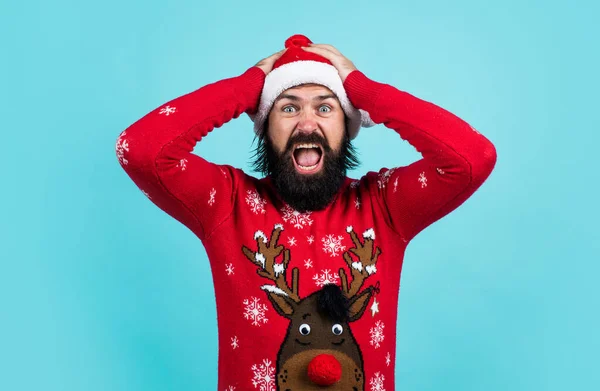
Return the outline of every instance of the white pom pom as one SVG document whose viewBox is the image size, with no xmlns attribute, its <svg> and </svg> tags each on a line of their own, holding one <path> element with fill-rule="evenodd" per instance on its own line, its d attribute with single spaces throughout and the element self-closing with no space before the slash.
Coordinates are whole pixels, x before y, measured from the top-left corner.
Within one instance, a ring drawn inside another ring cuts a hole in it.
<svg viewBox="0 0 600 391">
<path fill-rule="evenodd" d="M 282 224 L 275 224 L 274 228 L 277 229 L 279 229 L 283 231 L 284 229 Z"/>
<path fill-rule="evenodd" d="M 349 234 L 353 229 L 353 227 L 351 226 L 347 226 L 346 230 Z"/>
<path fill-rule="evenodd" d="M 375 240 L 375 234 L 373 229 L 371 228 L 367 230 L 363 233 L 363 238 L 368 239 Z"/>
<path fill-rule="evenodd" d="M 278 277 L 278 275 L 283 273 L 285 271 L 285 267 L 284 267 L 283 263 L 277 263 L 275 264 L 274 265 L 274 269 L 275 277 Z"/>
<path fill-rule="evenodd" d="M 375 265 L 369 265 L 365 267 L 365 269 L 369 275 L 376 273 L 377 270 Z"/>
<path fill-rule="evenodd" d="M 260 231 L 256 231 L 254 235 L 254 239 L 257 240 L 258 238 L 262 238 L 264 243 L 268 242 L 267 241 L 267 238 L 265 234 L 261 231 L 259 230 Z"/>
</svg>

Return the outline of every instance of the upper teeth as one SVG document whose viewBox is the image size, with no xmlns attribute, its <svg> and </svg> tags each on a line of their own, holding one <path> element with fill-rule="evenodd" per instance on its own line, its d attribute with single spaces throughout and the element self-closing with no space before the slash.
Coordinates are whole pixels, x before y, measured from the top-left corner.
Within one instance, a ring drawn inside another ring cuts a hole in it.
<svg viewBox="0 0 600 391">
<path fill-rule="evenodd" d="M 316 144 L 300 144 L 296 146 L 296 149 L 306 148 L 307 149 L 314 148 L 318 148 L 320 147 Z"/>
</svg>

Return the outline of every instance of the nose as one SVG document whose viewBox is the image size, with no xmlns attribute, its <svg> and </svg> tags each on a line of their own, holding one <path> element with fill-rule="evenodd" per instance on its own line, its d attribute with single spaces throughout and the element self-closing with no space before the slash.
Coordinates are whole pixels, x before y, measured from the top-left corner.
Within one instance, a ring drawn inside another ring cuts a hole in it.
<svg viewBox="0 0 600 391">
<path fill-rule="evenodd" d="M 301 115 L 303 116 L 299 119 L 299 121 L 297 125 L 297 130 L 302 133 L 311 133 L 317 130 L 318 126 L 317 122 L 314 117 L 310 114 L 305 114 Z"/>
<path fill-rule="evenodd" d="M 328 354 L 320 354 L 313 358 L 308 365 L 308 378 L 314 383 L 320 386 L 330 386 L 341 380 L 342 370 L 341 363 L 332 355 Z"/>
</svg>

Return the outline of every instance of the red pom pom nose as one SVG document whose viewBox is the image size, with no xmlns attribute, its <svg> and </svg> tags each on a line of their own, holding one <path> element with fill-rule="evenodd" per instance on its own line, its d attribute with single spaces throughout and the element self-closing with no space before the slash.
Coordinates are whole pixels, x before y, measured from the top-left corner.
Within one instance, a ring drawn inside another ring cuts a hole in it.
<svg viewBox="0 0 600 391">
<path fill-rule="evenodd" d="M 289 48 L 293 46 L 298 47 L 306 47 L 313 42 L 310 39 L 303 35 L 297 34 L 288 38 L 285 42 L 285 48 Z"/>
<path fill-rule="evenodd" d="M 312 359 L 308 366 L 308 378 L 314 383 L 320 386 L 329 386 L 334 384 L 341 379 L 342 371 L 341 363 L 332 355 L 326 354 L 320 354 Z"/>
</svg>

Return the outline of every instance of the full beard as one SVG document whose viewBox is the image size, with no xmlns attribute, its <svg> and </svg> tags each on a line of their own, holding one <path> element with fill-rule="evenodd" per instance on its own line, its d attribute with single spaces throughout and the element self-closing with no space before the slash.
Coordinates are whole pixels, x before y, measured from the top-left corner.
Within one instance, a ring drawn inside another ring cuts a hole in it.
<svg viewBox="0 0 600 391">
<path fill-rule="evenodd" d="M 299 212 L 323 210 L 332 202 L 343 183 L 346 175 L 345 159 L 347 140 L 343 140 L 341 149 L 337 152 L 332 150 L 326 140 L 315 133 L 309 135 L 298 135 L 290 138 L 283 153 L 279 154 L 275 151 L 271 143 L 267 139 L 266 152 L 268 163 L 268 169 L 274 185 L 283 201 Z M 313 143 L 321 145 L 323 152 L 323 165 L 321 170 L 314 174 L 300 174 L 294 166 L 293 147 L 299 143 Z"/>
</svg>

